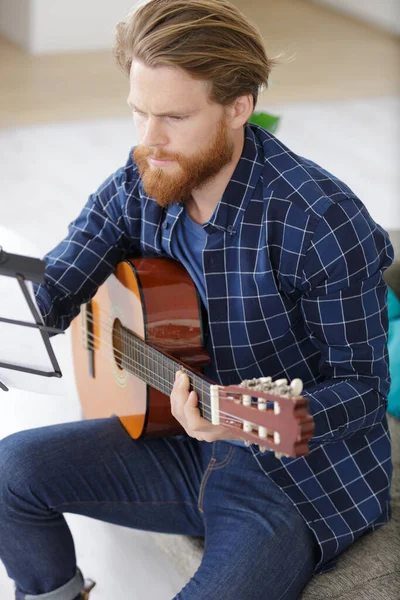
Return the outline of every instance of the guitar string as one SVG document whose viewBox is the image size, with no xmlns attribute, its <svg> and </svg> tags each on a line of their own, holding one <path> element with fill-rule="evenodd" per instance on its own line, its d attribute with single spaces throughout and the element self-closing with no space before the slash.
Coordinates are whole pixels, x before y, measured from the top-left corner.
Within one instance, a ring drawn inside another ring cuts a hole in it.
<svg viewBox="0 0 400 600">
<path fill-rule="evenodd" d="M 104 314 L 108 322 L 104 321 L 104 320 L 93 317 L 93 312 L 86 313 L 86 320 L 95 325 L 98 323 L 104 326 L 104 328 L 108 333 L 112 333 L 114 329 L 108 320 L 112 319 L 114 321 L 117 317 L 112 315 L 100 306 L 96 304 L 96 311 Z M 123 327 L 121 322 L 122 327 L 131 335 L 136 347 L 135 352 L 140 351 L 146 359 L 146 352 L 144 352 L 140 348 L 141 343 L 146 348 L 146 343 L 143 339 L 127 329 Z M 189 380 L 193 387 L 194 391 L 196 391 L 194 384 L 194 378 L 198 377 L 202 383 L 203 381 L 198 374 L 191 375 L 185 369 L 185 373 L 189 376 Z M 170 367 L 169 365 L 164 363 L 161 368 L 165 369 L 165 367 L 175 380 L 175 372 L 174 367 Z M 129 355 L 122 353 L 114 348 L 115 354 L 121 354 L 121 357 L 127 358 L 131 358 Z M 161 347 L 160 350 L 152 348 L 152 346 L 148 346 L 151 350 L 160 352 L 162 356 L 164 356 Z M 210 397 L 210 393 L 202 388 L 201 392 L 208 397 Z M 176 360 L 177 370 L 179 370 L 180 362 Z M 166 356 L 165 359 L 170 362 L 173 360 Z M 273 401 L 265 399 L 267 403 L 272 404 Z M 258 403 L 252 402 L 252 406 L 256 407 Z M 164 393 L 169 395 L 169 391 L 167 389 Z M 210 386 L 210 382 L 205 382 L 206 385 Z M 163 380 L 173 385 L 169 380 Z M 228 414 L 221 411 L 220 414 Z M 153 357 L 149 359 L 154 361 Z M 215 386 L 220 384 L 214 383 Z M 122 341 L 122 337 L 118 338 Z"/>
<path fill-rule="evenodd" d="M 175 374 L 179 369 L 179 361 L 176 361 L 177 366 L 176 368 L 172 367 L 167 363 L 162 363 L 161 367 L 164 373 L 167 372 L 167 374 L 172 376 L 173 381 L 163 377 L 155 371 L 136 360 L 134 356 L 132 356 L 115 348 L 114 344 L 105 343 L 105 345 L 113 350 L 113 355 L 118 359 L 125 359 L 125 363 L 132 367 L 139 367 L 158 377 L 158 383 L 162 384 L 167 383 L 172 387 L 174 384 Z M 140 355 L 148 359 L 148 362 L 152 361 L 155 362 L 155 360 L 150 354 L 150 350 L 156 350 L 149 346 L 149 353 L 147 354 L 141 348 L 142 340 L 132 335 L 132 340 L 136 347 L 131 349 L 136 355 Z M 104 325 L 103 330 L 112 335 L 113 329 L 109 325 L 103 322 L 94 320 L 89 317 L 89 321 L 94 324 L 99 324 Z M 88 331 L 87 335 L 93 339 L 97 339 L 102 342 L 101 338 Z M 120 332 L 116 332 L 116 335 L 124 346 L 125 342 L 121 337 Z M 166 356 L 161 353 L 161 356 L 171 363 L 173 360 Z M 210 396 L 209 392 L 203 389 L 202 392 L 205 395 Z M 193 379 L 195 375 L 192 376 L 188 373 L 189 380 Z M 207 381 L 204 385 L 210 385 Z M 96 349 L 95 344 L 92 349 Z M 152 381 L 156 382 L 157 378 Z"/>
<path fill-rule="evenodd" d="M 119 351 L 116 351 L 115 354 L 120 354 L 122 358 L 129 358 L 125 362 L 129 366 L 135 368 L 139 377 L 141 373 L 145 373 L 149 379 L 149 383 L 158 388 L 167 395 L 170 395 L 173 384 L 168 380 L 162 377 L 149 368 L 137 361 L 133 361 L 128 355 L 125 355 Z M 205 395 L 209 396 L 208 391 L 200 390 L 198 386 L 192 385 L 194 391 L 198 391 L 198 405 L 203 408 L 203 415 L 211 417 L 212 412 L 208 405 L 202 401 L 200 393 L 201 391 Z M 231 421 L 242 424 L 243 420 L 238 419 L 236 416 L 224 411 L 219 410 L 218 413 L 221 416 L 229 417 Z M 99 340 L 100 344 L 103 341 L 98 337 L 88 332 L 88 337 Z M 112 345 L 103 342 L 103 345 L 115 351 L 114 347 Z M 165 385 L 165 381 L 169 384 L 168 389 Z M 144 356 L 146 356 L 140 349 L 139 352 Z M 175 373 L 175 371 L 168 369 L 171 373 Z M 190 381 L 191 381 L 191 377 L 187 372 Z M 95 344 L 92 349 L 96 350 Z M 164 365 L 164 371 L 166 368 L 165 363 Z"/>
<path fill-rule="evenodd" d="M 149 368 L 137 361 L 129 354 L 117 350 L 114 346 L 107 343 L 106 345 L 113 349 L 114 356 L 121 359 L 126 359 L 127 364 L 134 367 L 138 366 L 142 367 L 150 373 L 157 375 L 160 384 L 167 382 L 172 388 L 175 378 L 175 373 L 179 370 L 180 362 L 176 359 L 176 367 L 169 365 L 174 361 L 160 351 L 160 355 L 168 362 L 163 362 L 161 366 L 163 371 L 172 376 L 172 381 L 161 376 Z M 136 355 L 140 355 L 154 362 L 156 361 L 150 354 L 151 351 L 159 353 L 159 351 L 150 346 L 148 355 L 141 347 L 146 345 L 141 338 L 131 334 L 133 343 L 137 346 L 132 350 Z M 88 315 L 88 321 L 94 325 L 99 324 L 104 326 L 103 330 L 112 335 L 114 329 L 109 324 L 101 320 L 97 320 Z M 209 382 L 203 381 L 199 375 L 195 374 L 192 375 L 185 371 L 189 378 L 189 380 L 195 390 L 196 386 L 194 381 L 197 376 L 203 385 L 210 386 Z M 210 393 L 202 387 L 202 394 L 210 398 Z M 97 337 L 101 343 L 102 340 L 99 337 L 88 331 L 86 335 L 91 335 L 93 339 Z M 124 346 L 124 341 L 118 331 L 115 333 Z M 168 388 L 165 392 L 169 392 Z"/>
<path fill-rule="evenodd" d="M 179 369 L 180 363 L 178 360 L 169 358 L 169 357 L 163 354 L 163 352 L 149 345 L 149 354 L 142 350 L 142 346 L 146 349 L 146 343 L 139 337 L 125 329 L 131 336 L 131 340 L 136 344 L 136 348 L 133 349 L 134 352 L 143 356 L 150 361 L 156 362 L 154 357 L 150 356 L 151 351 L 161 355 L 162 360 L 164 357 L 169 363 L 176 362 L 176 366 L 171 367 L 169 364 L 162 363 L 162 369 L 172 376 L 173 380 L 163 379 L 157 374 L 160 382 L 166 382 L 171 386 L 174 384 L 175 374 Z M 138 365 L 152 373 L 154 372 L 143 364 L 138 361 L 132 360 L 132 357 L 128 354 L 116 349 L 113 345 L 107 344 L 113 351 L 114 355 L 120 355 L 119 358 L 130 359 L 127 361 L 128 365 L 131 360 L 131 366 Z M 114 330 L 114 328 L 104 321 L 99 319 L 95 319 L 90 315 L 88 315 L 88 321 L 94 325 L 99 324 L 104 326 L 103 330 L 111 334 Z M 198 378 L 203 386 L 204 384 L 209 386 L 211 385 L 208 381 L 203 381 L 199 374 L 191 374 L 185 371 L 189 378 L 189 380 L 193 385 L 194 391 L 195 389 L 194 380 L 192 383 L 192 379 Z M 208 397 L 210 397 L 210 393 L 202 387 L 202 393 Z M 97 336 L 94 336 L 91 332 L 87 331 L 87 335 L 92 335 L 93 339 L 96 337 L 101 343 L 101 339 Z M 123 345 L 125 342 L 121 337 L 120 332 L 116 332 Z M 265 399 L 267 403 L 273 404 L 274 400 Z M 256 406 L 256 403 L 251 403 L 255 406 Z M 95 346 L 91 349 L 95 350 Z M 270 394 L 273 393 L 271 389 Z"/>
<path fill-rule="evenodd" d="M 100 323 L 107 331 L 112 333 L 114 329 L 112 324 L 101 319 L 96 319 L 92 314 L 88 313 L 86 316 L 86 320 L 93 324 Z M 145 345 L 145 341 L 139 336 L 137 336 L 132 332 L 124 328 L 132 337 L 136 346 L 135 351 L 140 348 L 140 344 Z M 107 311 L 99 306 L 96 306 L 96 310 L 104 314 L 108 321 L 117 317 L 111 315 Z M 164 363 L 162 366 L 167 369 L 168 373 L 172 375 L 175 380 L 175 376 L 174 367 L 170 367 L 169 365 Z M 210 393 L 202 388 L 202 393 L 209 397 L 210 397 Z M 181 365 L 179 360 L 176 360 L 177 367 L 176 370 L 180 370 L 179 368 Z M 191 385 L 192 383 L 191 375 L 185 370 L 186 373 L 189 377 Z M 202 382 L 200 375 L 193 374 L 192 378 L 198 377 Z M 130 356 L 117 351 L 124 357 L 131 358 Z M 165 359 L 170 362 L 173 361 L 166 355 Z M 159 349 L 154 349 L 150 346 L 147 346 L 152 350 L 157 350 Z M 209 386 L 209 381 L 204 383 Z M 142 352 L 146 357 L 146 351 Z M 122 337 L 118 338 L 122 341 Z M 162 354 L 162 349 L 160 348 Z M 167 379 L 168 383 L 170 383 Z M 171 385 L 173 385 L 172 381 Z"/>
<path fill-rule="evenodd" d="M 238 423 L 242 425 L 245 420 L 242 420 L 235 416 L 225 411 L 218 410 L 218 414 L 221 416 L 229 417 L 229 421 Z M 153 376 L 153 380 L 148 382 L 150 383 L 157 384 L 159 390 L 170 396 L 171 388 L 166 388 L 162 386 L 163 381 L 160 376 L 158 382 Z M 212 413 L 211 409 L 206 404 L 202 402 L 201 397 L 199 392 L 198 395 L 198 403 L 203 409 L 203 415 L 211 417 Z M 145 366 L 141 365 L 142 369 L 135 369 L 139 372 L 137 374 L 140 379 L 140 374 L 147 371 L 150 373 L 153 373 L 153 371 Z M 105 345 L 112 349 L 112 346 L 108 344 L 102 344 Z M 222 389 L 220 393 L 226 394 Z M 101 350 L 97 348 L 98 353 Z M 154 384 L 153 387 L 157 387 Z M 131 373 L 134 375 L 136 373 Z M 256 426 L 258 424 L 253 424 Z M 196 391 L 196 389 L 193 390 Z M 200 390 L 197 391 L 200 392 Z"/>
<path fill-rule="evenodd" d="M 142 367 L 142 371 L 144 370 L 153 375 L 153 382 L 158 384 L 162 389 L 160 390 L 169 395 L 170 389 L 162 388 L 162 384 L 166 381 L 170 386 L 174 385 L 168 380 L 164 379 L 158 374 L 158 381 L 154 376 L 155 374 L 153 370 L 140 363 L 136 361 L 132 361 L 130 356 L 115 350 L 113 346 L 107 343 L 105 345 L 113 350 L 115 354 L 120 354 L 122 358 L 128 358 L 127 364 L 131 363 L 130 366 L 134 366 L 138 370 L 138 366 Z M 242 424 L 244 420 L 239 419 L 234 415 L 220 410 L 217 412 L 221 415 L 228 417 L 235 422 Z M 211 417 L 212 412 L 210 408 L 199 398 L 199 404 L 207 409 L 204 413 Z M 87 332 L 87 335 L 93 339 L 97 339 L 101 344 L 102 340 L 98 336 L 94 336 L 91 332 Z M 166 367 L 172 375 L 176 372 L 172 369 Z M 147 356 L 145 355 L 138 345 L 139 354 L 140 352 L 143 356 Z M 142 340 L 135 340 L 134 338 L 134 342 L 139 342 Z M 191 378 L 190 375 L 187 373 L 190 382 Z M 226 392 L 223 390 L 220 391 L 226 395 Z M 106 327 L 111 331 L 108 325 L 105 324 Z M 196 390 L 196 386 L 193 386 L 195 392 Z M 96 346 L 92 347 L 95 351 Z M 208 391 L 205 395 L 209 396 Z M 153 360 L 151 357 L 147 357 Z M 165 369 L 165 363 L 164 365 L 164 371 Z M 254 403 L 253 406 L 257 406 Z M 205 382 L 206 384 L 209 382 Z M 199 392 L 202 390 L 198 390 Z"/>
<path fill-rule="evenodd" d="M 97 320 L 93 318 L 92 314 L 88 313 L 86 316 L 87 320 L 94 324 L 98 323 L 103 324 L 106 329 L 111 333 L 114 328 L 109 326 L 111 325 L 99 319 Z M 137 345 L 142 354 L 146 357 L 146 353 L 141 351 L 140 345 L 145 343 L 140 337 L 136 336 L 127 330 L 125 329 L 131 335 L 133 340 Z M 245 420 L 240 420 L 234 415 L 219 410 L 218 413 L 230 417 L 231 423 L 236 421 L 237 423 L 244 424 Z M 121 356 L 132 360 L 129 355 L 125 355 L 121 352 L 115 349 L 113 345 L 107 344 L 108 347 L 112 348 L 114 356 L 118 352 Z M 267 437 L 265 439 L 264 437 L 260 438 L 264 443 L 267 442 L 268 436 L 270 436 L 273 431 L 266 428 L 266 433 Z M 102 341 L 98 336 L 96 336 L 87 330 L 87 335 L 92 337 L 93 340 L 97 339 L 101 345 Z M 103 309 L 97 307 L 97 311 L 104 313 L 108 320 L 110 319 L 110 315 Z M 175 371 L 179 369 L 170 369 L 168 365 L 167 369 L 175 376 Z M 209 414 L 211 414 L 211 410 L 199 399 L 199 404 L 203 405 L 209 410 Z M 266 399 L 268 404 L 275 404 L 276 400 L 270 400 Z M 192 378 L 189 373 L 187 373 L 190 382 Z M 165 380 L 171 387 L 172 383 L 168 380 Z M 241 431 L 244 433 L 243 429 L 239 430 L 236 428 L 232 428 L 237 431 Z M 158 376 L 160 381 L 158 382 L 159 386 L 162 380 L 160 376 Z M 169 391 L 168 389 L 164 392 L 169 396 Z M 259 425 L 252 423 L 252 425 L 256 427 L 260 427 Z M 149 346 L 150 349 L 157 352 L 157 350 Z M 165 371 L 165 363 L 161 366 Z M 173 361 L 167 357 L 164 357 L 171 362 Z M 252 402 L 252 406 L 256 407 L 256 404 Z M 122 339 L 119 332 L 118 334 L 122 342 Z M 145 370 L 152 371 L 144 367 Z M 226 394 L 223 390 L 219 390 L 222 391 L 226 396 Z M 179 367 L 179 363 L 177 360 L 177 364 Z M 161 351 L 161 356 L 164 356 Z M 196 391 L 194 386 L 193 384 L 194 391 Z M 94 345 L 93 350 L 96 349 Z M 204 395 L 204 388 L 202 391 Z M 207 381 L 206 384 L 210 385 Z M 201 378 L 199 377 L 199 378 L 201 382 Z M 205 393 L 208 395 L 208 392 Z M 254 435 L 254 432 L 251 433 Z M 82 328 L 83 331 L 83 325 Z"/>
</svg>

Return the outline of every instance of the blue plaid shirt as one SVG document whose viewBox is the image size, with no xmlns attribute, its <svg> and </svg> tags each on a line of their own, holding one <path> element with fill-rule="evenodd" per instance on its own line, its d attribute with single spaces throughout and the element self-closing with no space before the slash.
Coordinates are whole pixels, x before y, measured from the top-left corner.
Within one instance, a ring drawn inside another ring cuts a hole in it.
<svg viewBox="0 0 400 600">
<path fill-rule="evenodd" d="M 337 555 L 360 536 L 382 525 L 391 518 L 390 487 L 392 473 L 391 448 L 386 416 L 389 381 L 387 349 L 387 288 L 381 274 L 393 261 L 393 251 L 385 231 L 374 220 L 350 188 L 315 163 L 295 154 L 274 136 L 256 125 L 246 124 L 243 154 L 214 214 L 204 226 L 207 236 L 203 259 L 214 367 L 222 384 L 233 384 L 252 377 L 302 378 L 316 427 L 307 457 L 277 459 L 272 451 L 264 453 L 263 464 L 269 477 L 283 490 L 295 505 L 318 540 L 322 554 L 314 573 L 335 569 Z M 111 175 L 89 199 L 78 218 L 70 224 L 68 236 L 46 256 L 46 284 L 36 288 L 37 301 L 47 324 L 65 329 L 120 261 L 131 255 L 162 256 L 170 254 L 171 237 L 183 208 L 176 204 L 163 211 L 145 192 L 130 150 L 127 164 Z"/>
</svg>

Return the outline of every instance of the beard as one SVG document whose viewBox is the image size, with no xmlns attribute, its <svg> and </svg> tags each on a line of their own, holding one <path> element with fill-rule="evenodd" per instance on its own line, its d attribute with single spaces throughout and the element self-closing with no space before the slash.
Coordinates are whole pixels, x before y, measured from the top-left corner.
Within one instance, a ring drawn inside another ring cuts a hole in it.
<svg viewBox="0 0 400 600">
<path fill-rule="evenodd" d="M 222 168 L 231 162 L 234 154 L 234 143 L 228 139 L 228 130 L 224 117 L 218 124 L 214 138 L 207 147 L 188 157 L 178 153 L 170 154 L 155 151 L 139 145 L 134 149 L 133 158 L 138 168 L 146 194 L 153 199 L 163 208 L 175 203 L 184 203 L 190 198 L 193 191 L 200 188 L 220 172 Z M 148 157 L 156 159 L 174 160 L 176 162 L 163 168 L 150 165 Z"/>
</svg>

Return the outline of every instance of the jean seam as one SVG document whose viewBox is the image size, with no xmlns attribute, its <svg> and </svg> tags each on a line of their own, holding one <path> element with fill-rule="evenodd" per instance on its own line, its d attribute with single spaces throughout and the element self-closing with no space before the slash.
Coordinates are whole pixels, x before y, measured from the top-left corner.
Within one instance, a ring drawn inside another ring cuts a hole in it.
<svg viewBox="0 0 400 600">
<path fill-rule="evenodd" d="M 198 510 L 202 513 L 204 512 L 202 506 L 202 502 L 204 493 L 205 485 L 213 469 L 212 466 L 215 462 L 217 460 L 213 457 L 212 457 L 203 476 L 200 487 L 197 505 Z"/>
<path fill-rule="evenodd" d="M 216 463 L 216 459 L 212 456 L 206 470 L 201 483 L 200 488 L 197 507 L 202 514 L 204 512 L 202 507 L 205 488 L 207 482 L 210 475 L 212 471 L 217 470 L 224 467 L 231 462 L 233 456 L 234 448 L 232 444 L 228 453 L 224 460 L 220 463 Z M 214 455 L 215 445 L 213 445 L 213 453 Z"/>
<path fill-rule="evenodd" d="M 227 456 L 222 463 L 216 463 L 213 467 L 212 465 L 212 470 L 216 470 L 222 468 L 226 466 L 231 462 L 233 455 L 235 449 L 231 443 L 231 447 L 232 446 Z"/>
</svg>

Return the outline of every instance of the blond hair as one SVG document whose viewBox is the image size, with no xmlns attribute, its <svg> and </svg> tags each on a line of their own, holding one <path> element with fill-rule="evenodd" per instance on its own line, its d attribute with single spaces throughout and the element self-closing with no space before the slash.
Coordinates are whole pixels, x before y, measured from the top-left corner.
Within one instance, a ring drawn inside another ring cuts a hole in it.
<svg viewBox="0 0 400 600">
<path fill-rule="evenodd" d="M 241 96 L 251 94 L 256 106 L 260 89 L 268 88 L 268 81 L 271 70 L 279 61 L 267 57 L 262 38 L 258 29 L 239 9 L 226 0 L 149 0 L 135 8 L 116 28 L 116 43 L 114 49 L 114 55 L 120 68 L 129 76 L 132 60 L 138 60 L 147 66 L 153 68 L 163 66 L 178 67 L 184 70 L 195 79 L 208 81 L 210 85 L 209 101 L 226 106 Z"/>
</svg>

